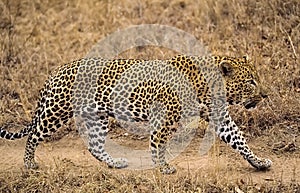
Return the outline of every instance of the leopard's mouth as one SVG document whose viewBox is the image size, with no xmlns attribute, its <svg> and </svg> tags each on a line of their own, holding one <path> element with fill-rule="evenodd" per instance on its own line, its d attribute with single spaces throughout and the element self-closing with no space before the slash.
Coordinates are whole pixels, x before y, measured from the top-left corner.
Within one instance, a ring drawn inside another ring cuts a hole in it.
<svg viewBox="0 0 300 193">
<path fill-rule="evenodd" d="M 254 109 L 259 102 L 260 101 L 254 100 L 256 101 L 252 101 L 244 103 L 244 107 L 247 109 Z"/>
</svg>

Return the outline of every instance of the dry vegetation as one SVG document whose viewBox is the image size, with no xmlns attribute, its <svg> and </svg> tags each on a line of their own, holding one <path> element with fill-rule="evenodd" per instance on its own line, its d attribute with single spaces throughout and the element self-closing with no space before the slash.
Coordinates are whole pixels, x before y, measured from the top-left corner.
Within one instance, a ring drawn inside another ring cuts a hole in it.
<svg viewBox="0 0 300 193">
<path fill-rule="evenodd" d="M 300 44 L 300 0 L 263 0 L 259 2 L 248 0 L 200 0 L 196 2 L 189 0 L 160 1 L 156 0 L 134 1 L 129 0 L 111 1 L 90 1 L 76 0 L 68 2 L 63 0 L 44 1 L 36 0 L 0 0 L 0 124 L 18 130 L 31 121 L 31 116 L 38 98 L 38 93 L 50 71 L 59 65 L 85 56 L 94 44 L 114 31 L 138 24 L 162 24 L 176 27 L 194 35 L 214 54 L 237 56 L 248 54 L 255 62 L 263 82 L 270 89 L 269 100 L 262 102 L 256 110 L 248 112 L 235 107 L 231 109 L 233 117 L 245 132 L 253 149 L 274 160 L 274 167 L 268 172 L 255 172 L 237 155 L 222 144 L 217 148 L 217 158 L 209 168 L 191 169 L 180 169 L 176 175 L 162 176 L 154 170 L 146 171 L 111 170 L 91 158 L 87 161 L 88 154 L 83 154 L 84 146 L 75 140 L 79 138 L 74 131 L 60 141 L 49 142 L 37 151 L 54 147 L 46 152 L 59 151 L 64 152 L 53 157 L 40 155 L 43 167 L 37 171 L 23 171 L 22 166 L 22 159 L 24 140 L 13 142 L 0 140 L 0 192 L 300 192 L 299 164 L 300 160 Z M 164 58 L 169 57 L 172 53 L 163 49 L 141 48 L 122 53 L 120 57 Z"/>
</svg>

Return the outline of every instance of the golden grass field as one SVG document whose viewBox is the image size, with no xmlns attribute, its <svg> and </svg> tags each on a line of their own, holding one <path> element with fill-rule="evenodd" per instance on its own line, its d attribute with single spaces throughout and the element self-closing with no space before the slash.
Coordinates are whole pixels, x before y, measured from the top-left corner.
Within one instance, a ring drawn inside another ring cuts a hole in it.
<svg viewBox="0 0 300 193">
<path fill-rule="evenodd" d="M 0 140 L 0 192 L 239 192 L 300 192 L 300 28 L 300 0 L 263 0 L 258 2 L 249 0 L 200 0 L 196 1 L 186 0 L 161 1 L 155 0 L 134 1 L 128 0 L 111 1 L 79 0 L 70 1 L 56 0 L 43 1 L 37 0 L 0 0 L 0 125 L 15 131 L 30 123 L 39 95 L 39 91 L 50 72 L 60 65 L 85 56 L 98 41 L 110 34 L 133 25 L 146 24 L 160 24 L 176 27 L 193 35 L 206 46 L 209 51 L 214 54 L 237 56 L 249 55 L 255 63 L 263 82 L 269 89 L 269 100 L 262 101 L 254 111 L 247 111 L 237 106 L 231 107 L 231 115 L 248 139 L 250 147 L 261 156 L 271 158 L 274 163 L 270 170 L 258 173 L 238 155 L 223 143 L 218 142 L 207 156 L 199 156 L 193 145 L 173 161 L 179 171 L 173 175 L 162 175 L 154 169 L 137 171 L 108 169 L 105 164 L 100 163 L 91 156 L 77 133 L 71 126 L 59 132 L 47 142 L 39 146 L 36 157 L 41 167 L 34 171 L 28 171 L 23 168 L 23 153 L 26 140 L 10 141 Z M 145 47 L 126 51 L 120 57 L 151 59 L 159 59 L 168 58 L 176 53 L 160 48 Z M 143 143 L 147 144 L 147 140 L 133 140 L 120 135 L 123 131 L 116 127 L 120 141 L 131 141 L 132 145 Z"/>
</svg>

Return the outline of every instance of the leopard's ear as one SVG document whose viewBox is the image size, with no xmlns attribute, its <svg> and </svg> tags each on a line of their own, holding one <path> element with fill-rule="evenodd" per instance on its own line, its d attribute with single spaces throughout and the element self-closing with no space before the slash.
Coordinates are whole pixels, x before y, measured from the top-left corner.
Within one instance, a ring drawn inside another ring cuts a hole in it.
<svg viewBox="0 0 300 193">
<path fill-rule="evenodd" d="M 220 70 L 224 76 L 229 76 L 233 75 L 234 71 L 234 68 L 230 62 L 226 60 L 224 60 L 220 62 L 219 66 Z"/>
<path fill-rule="evenodd" d="M 243 56 L 244 63 L 245 62 L 246 62 L 250 60 L 251 60 L 249 56 L 247 54 Z"/>
</svg>

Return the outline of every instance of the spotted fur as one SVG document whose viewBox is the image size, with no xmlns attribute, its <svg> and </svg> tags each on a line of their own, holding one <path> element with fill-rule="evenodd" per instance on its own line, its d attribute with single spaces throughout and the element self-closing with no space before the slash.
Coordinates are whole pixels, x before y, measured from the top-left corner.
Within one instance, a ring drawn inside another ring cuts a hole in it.
<svg viewBox="0 0 300 193">
<path fill-rule="evenodd" d="M 119 59 L 111 60 L 90 58 L 81 59 L 61 66 L 51 74 L 45 84 L 44 88 L 40 93 L 40 98 L 31 123 L 20 132 L 14 133 L 0 128 L 0 138 L 14 140 L 28 135 L 25 151 L 24 161 L 26 168 L 38 168 L 34 156 L 36 148 L 45 138 L 50 136 L 73 117 L 81 119 L 85 124 L 77 127 L 85 127 L 88 131 L 88 149 L 96 159 L 106 162 L 112 168 L 123 168 L 127 166 L 126 158 L 112 158 L 104 148 L 110 116 L 117 117 L 126 121 L 152 121 L 152 129 L 150 139 L 150 146 L 153 163 L 164 173 L 172 173 L 177 170 L 165 161 L 165 151 L 167 142 L 175 131 L 182 116 L 192 116 L 198 107 L 200 117 L 212 122 L 211 117 L 217 118 L 218 122 L 214 129 L 220 138 L 238 152 L 255 168 L 262 170 L 270 167 L 272 163 L 269 159 L 259 158 L 249 148 L 244 137 L 228 113 L 228 104 L 241 104 L 248 108 L 255 107 L 257 103 L 267 96 L 253 65 L 246 57 L 239 58 L 216 56 L 193 57 L 189 56 L 177 56 L 167 60 L 155 60 L 151 61 L 131 59 Z M 154 119 L 149 116 L 151 105 L 156 102 L 164 107 L 164 112 L 161 120 Z M 219 101 L 223 102 L 217 106 L 217 112 L 213 110 L 214 101 Z M 191 102 L 194 95 L 199 106 L 195 108 Z M 212 100 L 223 94 L 226 98 L 225 102 L 221 99 Z M 141 82 L 138 77 L 144 77 Z M 213 91 L 210 87 L 218 88 Z M 187 81 L 177 81 L 183 79 Z M 186 100 L 181 100 L 184 96 Z"/>
</svg>

